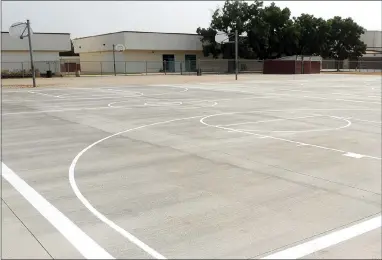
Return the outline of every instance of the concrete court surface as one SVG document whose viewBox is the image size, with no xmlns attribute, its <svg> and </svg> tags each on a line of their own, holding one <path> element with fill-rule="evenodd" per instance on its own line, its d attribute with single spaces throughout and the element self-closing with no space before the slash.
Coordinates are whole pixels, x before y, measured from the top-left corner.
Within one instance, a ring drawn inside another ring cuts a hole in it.
<svg viewBox="0 0 382 260">
<path fill-rule="evenodd" d="M 2 258 L 275 258 L 279 257 L 302 258 L 381 258 L 381 76 L 327 75 L 290 75 L 284 76 L 248 75 L 236 81 L 135 84 L 111 83 L 88 86 L 46 86 L 34 89 L 2 89 Z"/>
</svg>

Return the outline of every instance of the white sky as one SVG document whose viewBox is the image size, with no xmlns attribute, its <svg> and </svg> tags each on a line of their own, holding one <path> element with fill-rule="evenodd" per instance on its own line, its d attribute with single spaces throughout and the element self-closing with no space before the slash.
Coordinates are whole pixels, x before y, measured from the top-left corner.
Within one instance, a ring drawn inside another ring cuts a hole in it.
<svg viewBox="0 0 382 260">
<path fill-rule="evenodd" d="M 218 6 L 222 6 L 224 1 L 170 1 L 166 2 L 158 1 L 115 1 L 76 1 L 60 2 L 50 1 L 6 2 L 2 1 L 2 31 L 8 31 L 9 26 L 13 23 L 30 19 L 32 28 L 36 32 L 53 32 L 70 33 L 72 38 L 126 30 L 189 33 L 195 33 L 198 26 L 209 27 L 212 11 Z M 381 14 L 382 6 L 380 1 L 275 1 L 276 5 L 282 7 L 288 7 L 291 11 L 293 16 L 297 16 L 304 12 L 327 19 L 334 16 L 351 17 L 359 24 L 369 30 L 381 30 L 382 25 Z M 269 5 L 271 1 L 264 1 L 265 5 Z"/>
</svg>

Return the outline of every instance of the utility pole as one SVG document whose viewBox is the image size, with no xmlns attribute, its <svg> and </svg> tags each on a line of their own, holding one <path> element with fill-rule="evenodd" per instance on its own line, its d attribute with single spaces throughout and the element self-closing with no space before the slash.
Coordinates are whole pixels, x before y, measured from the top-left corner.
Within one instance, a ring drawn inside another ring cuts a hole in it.
<svg viewBox="0 0 382 260">
<path fill-rule="evenodd" d="M 237 80 L 238 74 L 238 30 L 235 30 L 235 80 Z"/>
<path fill-rule="evenodd" d="M 113 49 L 113 60 L 114 74 L 116 77 L 116 69 L 115 54 L 115 44 L 112 45 Z"/>
<path fill-rule="evenodd" d="M 30 27 L 30 23 L 28 19 L 27 21 L 27 26 L 28 36 L 29 48 L 31 64 L 32 76 L 33 84 L 33 88 L 37 87 L 36 86 L 35 69 L 34 65 L 33 56 L 32 39 L 31 41 L 32 35 Z M 21 37 L 22 39 L 22 36 Z"/>
</svg>

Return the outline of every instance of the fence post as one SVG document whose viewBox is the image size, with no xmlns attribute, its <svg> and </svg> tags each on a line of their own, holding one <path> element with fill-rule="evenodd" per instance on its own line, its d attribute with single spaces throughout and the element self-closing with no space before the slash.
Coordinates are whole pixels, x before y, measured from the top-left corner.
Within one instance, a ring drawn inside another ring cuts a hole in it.
<svg viewBox="0 0 382 260">
<path fill-rule="evenodd" d="M 21 62 L 22 74 L 23 79 L 25 77 L 24 72 L 23 62 Z"/>
<path fill-rule="evenodd" d="M 69 75 L 69 63 L 65 62 L 64 64 L 66 65 L 64 66 L 66 69 L 66 74 Z"/>
<path fill-rule="evenodd" d="M 149 62 L 145 61 L 145 72 L 147 76 L 148 74 L 148 63 Z"/>
<path fill-rule="evenodd" d="M 182 61 L 180 61 L 180 72 L 182 76 L 183 74 L 182 65 Z"/>
<path fill-rule="evenodd" d="M 127 62 L 125 60 L 125 75 L 127 75 Z"/>
<path fill-rule="evenodd" d="M 167 61 L 165 59 L 164 64 L 164 73 L 166 76 L 166 67 Z"/>
</svg>

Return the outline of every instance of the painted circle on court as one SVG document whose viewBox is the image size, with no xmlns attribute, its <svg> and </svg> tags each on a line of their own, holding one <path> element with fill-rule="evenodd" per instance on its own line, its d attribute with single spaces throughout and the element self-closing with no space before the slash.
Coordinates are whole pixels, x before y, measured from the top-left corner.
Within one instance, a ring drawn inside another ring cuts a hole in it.
<svg viewBox="0 0 382 260">
<path fill-rule="evenodd" d="M 336 116 L 318 114 L 290 117 L 281 117 L 275 119 L 257 120 L 236 120 L 232 123 L 225 117 L 232 115 L 247 114 L 251 114 L 251 112 L 237 112 L 237 113 L 213 115 L 208 117 L 210 120 L 214 118 L 219 120 L 221 116 L 220 121 L 225 123 L 219 124 L 206 122 L 203 118 L 203 123 L 209 126 L 227 130 L 230 131 L 261 133 L 304 133 L 311 132 L 330 131 L 339 130 L 350 126 L 351 122 L 345 118 Z M 326 120 L 326 122 L 321 124 L 317 124 L 318 120 Z M 319 125 L 314 128 L 308 127 L 311 124 Z M 286 121 L 289 128 L 284 128 Z M 263 113 L 256 112 L 259 116 Z M 328 121 L 330 125 L 334 125 L 328 127 Z M 307 121 L 300 121 L 302 120 L 309 120 Z"/>
</svg>

